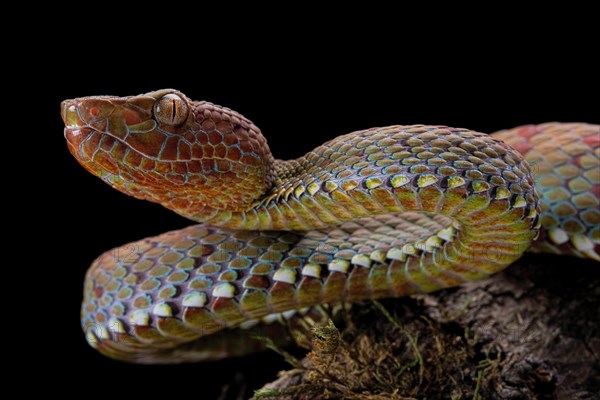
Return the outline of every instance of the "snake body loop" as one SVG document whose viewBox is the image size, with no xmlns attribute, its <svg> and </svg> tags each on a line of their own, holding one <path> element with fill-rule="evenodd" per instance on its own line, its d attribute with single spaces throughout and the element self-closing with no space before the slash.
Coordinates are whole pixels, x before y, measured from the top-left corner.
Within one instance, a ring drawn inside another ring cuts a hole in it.
<svg viewBox="0 0 600 400">
<path fill-rule="evenodd" d="M 432 291 L 487 277 L 516 261 L 540 234 L 532 249 L 598 259 L 600 244 L 598 201 L 599 126 L 586 124 L 551 124 L 517 128 L 491 136 L 464 129 L 422 125 L 375 128 L 339 136 L 296 160 L 275 160 L 258 128 L 238 113 L 206 102 L 194 102 L 176 90 L 165 90 L 132 97 L 90 97 L 63 101 L 62 111 L 68 148 L 84 167 L 115 188 L 138 198 L 157 202 L 201 224 L 129 244 L 99 256 L 87 273 L 81 319 L 89 343 L 108 356 L 136 362 L 178 362 L 218 358 L 253 350 L 232 328 L 244 328 L 321 304 L 401 296 Z M 535 163 L 533 171 L 524 156 Z"/>
</svg>

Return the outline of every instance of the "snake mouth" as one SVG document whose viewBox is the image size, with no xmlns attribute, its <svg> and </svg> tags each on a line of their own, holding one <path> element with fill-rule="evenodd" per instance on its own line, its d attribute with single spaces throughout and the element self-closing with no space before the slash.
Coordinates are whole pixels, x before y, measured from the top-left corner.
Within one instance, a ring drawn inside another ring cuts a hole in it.
<svg viewBox="0 0 600 400">
<path fill-rule="evenodd" d="M 72 128 L 77 127 L 77 124 L 75 118 L 77 114 L 75 102 L 72 98 L 61 102 L 61 117 L 64 123 L 67 128 Z"/>
<path fill-rule="evenodd" d="M 105 129 L 107 125 L 106 121 L 113 111 L 114 107 L 105 107 L 111 103 L 101 98 L 103 108 L 96 105 L 86 107 L 84 102 L 79 99 L 72 99 L 66 100 L 61 103 L 61 117 L 65 126 L 64 131 L 64 136 L 70 148 L 75 149 L 81 149 L 81 146 L 96 133 L 102 135 L 110 135 L 109 131 Z M 85 152 L 77 151 L 79 155 L 72 153 L 79 159 L 83 159 Z M 107 95 L 105 99 L 110 99 Z"/>
<path fill-rule="evenodd" d="M 64 131 L 64 137 L 71 145 L 75 144 L 73 139 L 78 137 L 84 132 L 80 129 L 86 125 L 81 120 L 77 112 L 77 107 L 76 100 L 70 99 L 61 102 L 61 117 L 65 126 Z"/>
</svg>

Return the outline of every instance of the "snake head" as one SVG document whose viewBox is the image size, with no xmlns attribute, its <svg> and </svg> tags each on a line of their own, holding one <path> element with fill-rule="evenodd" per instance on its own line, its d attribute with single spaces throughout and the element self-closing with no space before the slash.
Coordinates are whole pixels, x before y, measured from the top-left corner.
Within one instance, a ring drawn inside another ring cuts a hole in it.
<svg viewBox="0 0 600 400">
<path fill-rule="evenodd" d="M 193 219 L 210 209 L 235 211 L 249 209 L 272 185 L 272 157 L 265 139 L 254 124 L 236 112 L 207 102 L 194 102 L 180 92 L 172 89 L 166 89 L 130 97 L 94 96 L 62 101 L 61 115 L 65 125 L 64 133 L 69 150 L 86 169 L 118 190 L 137 198 L 157 202 L 185 216 Z"/>
</svg>

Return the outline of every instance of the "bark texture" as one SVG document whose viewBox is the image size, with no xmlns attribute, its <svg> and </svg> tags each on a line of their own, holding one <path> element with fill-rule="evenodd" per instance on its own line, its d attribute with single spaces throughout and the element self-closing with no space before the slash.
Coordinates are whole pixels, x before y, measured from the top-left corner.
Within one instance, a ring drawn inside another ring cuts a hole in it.
<svg viewBox="0 0 600 400">
<path fill-rule="evenodd" d="M 302 367 L 281 373 L 278 379 L 257 392 L 254 398 L 301 399 L 565 399 L 571 400 L 600 399 L 600 268 L 598 262 L 555 256 L 529 254 L 504 271 L 486 280 L 435 293 L 354 306 L 349 313 L 339 339 L 336 329 L 322 329 L 314 336 L 312 352 L 301 361 Z"/>
</svg>

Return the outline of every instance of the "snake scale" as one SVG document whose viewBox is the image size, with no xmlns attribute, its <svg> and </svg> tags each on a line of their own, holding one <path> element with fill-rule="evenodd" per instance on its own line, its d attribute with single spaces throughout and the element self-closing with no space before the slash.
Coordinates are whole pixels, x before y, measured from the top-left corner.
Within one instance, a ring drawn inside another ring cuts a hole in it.
<svg viewBox="0 0 600 400">
<path fill-rule="evenodd" d="M 420 125 L 374 128 L 339 136 L 296 160 L 275 160 L 258 127 L 235 111 L 203 101 L 192 101 L 179 91 L 168 89 L 130 97 L 93 96 L 63 101 L 61 108 L 68 148 L 82 166 L 114 188 L 137 198 L 156 202 L 200 224 L 138 241 L 107 252 L 94 261 L 86 276 L 81 320 L 89 343 L 107 356 L 139 363 L 196 361 L 240 354 L 252 348 L 237 330 L 319 305 L 391 297 L 428 292 L 487 277 L 516 261 L 527 250 L 564 254 L 600 260 L 600 126 L 582 123 L 553 123 L 525 126 L 488 135 L 465 129 Z"/>
</svg>

